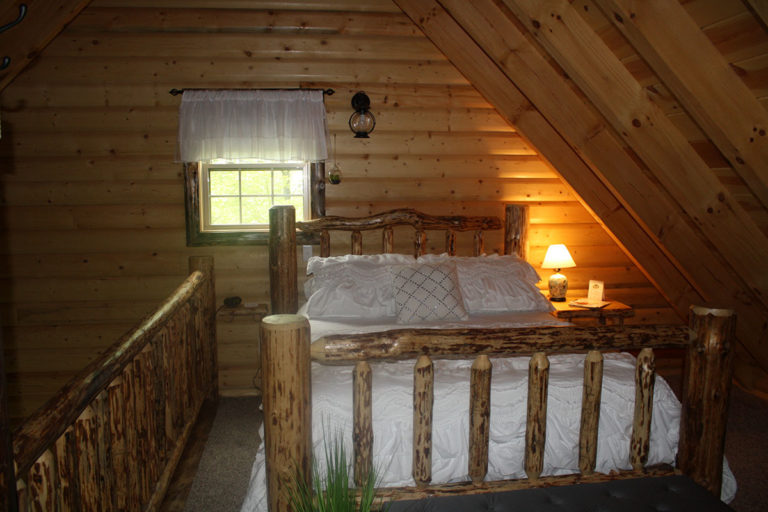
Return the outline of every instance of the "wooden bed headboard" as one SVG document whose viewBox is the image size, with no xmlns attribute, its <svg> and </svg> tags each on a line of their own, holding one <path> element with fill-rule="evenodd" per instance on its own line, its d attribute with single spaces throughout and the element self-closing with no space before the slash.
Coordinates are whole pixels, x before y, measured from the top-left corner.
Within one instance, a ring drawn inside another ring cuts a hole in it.
<svg viewBox="0 0 768 512">
<path fill-rule="evenodd" d="M 297 252 L 296 230 L 319 237 L 320 257 L 330 256 L 330 231 L 350 231 L 351 243 L 349 254 L 362 254 L 362 231 L 382 230 L 382 253 L 393 253 L 393 227 L 398 226 L 411 226 L 414 230 L 413 253 L 416 258 L 426 252 L 426 231 L 445 231 L 445 252 L 452 255 L 456 254 L 456 232 L 474 232 L 473 254 L 477 256 L 484 252 L 484 232 L 504 229 L 504 254 L 516 254 L 523 259 L 527 258 L 529 213 L 527 205 L 510 204 L 505 206 L 505 218 L 504 223 L 496 216 L 433 216 L 411 209 L 399 209 L 365 217 L 350 217 L 328 216 L 304 222 L 295 222 L 295 209 L 291 206 L 275 206 L 270 209 L 270 237 L 269 248 L 271 305 L 273 314 L 294 313 L 298 310 L 298 281 L 296 264 Z"/>
</svg>

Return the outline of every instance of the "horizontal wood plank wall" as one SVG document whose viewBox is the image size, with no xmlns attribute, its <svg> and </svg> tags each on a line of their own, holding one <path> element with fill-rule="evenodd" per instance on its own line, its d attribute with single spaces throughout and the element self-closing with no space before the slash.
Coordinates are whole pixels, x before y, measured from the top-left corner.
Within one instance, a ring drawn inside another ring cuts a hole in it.
<svg viewBox="0 0 768 512">
<path fill-rule="evenodd" d="M 578 266 L 567 271 L 573 295 L 584 295 L 588 279 L 604 279 L 607 297 L 636 306 L 635 322 L 680 321 L 652 285 L 582 205 L 570 189 L 512 127 L 508 126 L 443 56 L 389 0 L 291 2 L 289 8 L 272 1 L 95 0 L 2 95 L 2 138 L 0 142 L 3 235 L 0 247 L 0 317 L 3 323 L 12 413 L 24 417 L 168 294 L 185 277 L 187 256 L 212 253 L 216 262 L 217 301 L 234 294 L 255 305 L 269 302 L 267 247 L 188 248 L 185 244 L 182 166 L 174 162 L 179 98 L 167 94 L 171 88 L 332 87 L 337 93 L 325 99 L 344 181 L 327 189 L 328 214 L 365 215 L 384 209 L 414 206 L 433 214 L 501 215 L 506 201 L 531 204 L 530 260 L 537 268 L 549 243 L 567 243 Z M 259 316 L 220 316 L 218 328 L 220 390 L 225 394 L 252 393 L 259 357 L 256 341 Z M 351 96 L 361 89 L 370 96 L 378 124 L 370 139 L 354 139 L 347 126 Z M 428 238 L 429 250 L 440 250 L 443 234 Z M 487 242 L 486 249 L 501 249 L 502 237 Z M 541 271 L 543 288 L 549 271 Z"/>
</svg>

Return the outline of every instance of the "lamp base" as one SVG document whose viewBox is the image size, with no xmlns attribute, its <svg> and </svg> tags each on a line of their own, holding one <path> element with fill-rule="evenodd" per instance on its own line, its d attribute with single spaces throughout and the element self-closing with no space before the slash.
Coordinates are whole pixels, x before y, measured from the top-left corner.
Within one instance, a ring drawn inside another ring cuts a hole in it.
<svg viewBox="0 0 768 512">
<path fill-rule="evenodd" d="M 563 274 L 557 272 L 551 276 L 549 280 L 549 289 L 550 301 L 561 302 L 565 301 L 568 287 L 568 282 L 566 278 Z"/>
</svg>

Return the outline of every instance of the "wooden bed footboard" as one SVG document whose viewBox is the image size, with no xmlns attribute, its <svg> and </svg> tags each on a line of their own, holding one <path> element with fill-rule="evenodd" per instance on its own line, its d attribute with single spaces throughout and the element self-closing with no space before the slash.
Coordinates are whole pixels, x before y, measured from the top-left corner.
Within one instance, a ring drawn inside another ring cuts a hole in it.
<svg viewBox="0 0 768 512">
<path fill-rule="evenodd" d="M 126 334 L 19 427 L 13 437 L 14 463 L 16 470 L 19 510 L 88 510 L 158 510 L 204 400 L 218 398 L 213 261 L 212 257 L 191 257 L 189 264 L 191 274 L 157 310 L 149 315 L 133 330 Z"/>
<path fill-rule="evenodd" d="M 504 329 L 434 330 L 407 329 L 368 336 L 352 335 L 329 336 L 311 344 L 307 318 L 295 315 L 272 315 L 262 322 L 263 399 L 269 511 L 286 512 L 290 509 L 280 487 L 298 464 L 309 479 L 312 455 L 311 400 L 311 362 L 354 365 L 354 420 L 353 431 L 355 479 L 370 469 L 372 462 L 371 362 L 407 359 L 414 360 L 414 445 L 412 473 L 417 486 L 413 488 L 382 488 L 380 495 L 393 499 L 409 499 L 439 495 L 479 493 L 549 485 L 561 485 L 627 477 L 652 476 L 683 471 L 714 494 L 720 493 L 727 407 L 731 381 L 731 348 L 736 316 L 731 310 L 691 307 L 689 326 L 557 327 Z M 483 482 L 487 470 L 491 367 L 490 356 L 530 356 L 525 459 L 526 480 Z M 469 482 L 440 485 L 431 485 L 431 442 L 433 386 L 432 360 L 440 358 L 473 359 L 470 390 Z M 546 429 L 546 405 L 550 355 L 570 352 L 585 353 L 584 386 L 579 451 L 579 474 L 563 476 L 541 477 Z M 609 475 L 595 473 L 600 398 L 602 386 L 603 351 L 638 350 L 635 382 L 636 398 L 630 453 L 631 470 Z M 646 467 L 649 448 L 653 391 L 655 379 L 654 349 L 683 347 L 687 352 L 683 388 L 683 401 L 677 468 Z"/>
</svg>

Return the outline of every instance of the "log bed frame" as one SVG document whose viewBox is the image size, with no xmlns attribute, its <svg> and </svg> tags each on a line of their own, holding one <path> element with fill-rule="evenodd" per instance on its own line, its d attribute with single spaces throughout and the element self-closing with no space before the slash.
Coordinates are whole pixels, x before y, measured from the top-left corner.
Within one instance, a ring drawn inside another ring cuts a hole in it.
<svg viewBox="0 0 768 512">
<path fill-rule="evenodd" d="M 278 206 L 270 211 L 270 267 L 272 310 L 276 314 L 263 319 L 261 334 L 261 357 L 268 496 L 270 512 L 290 511 L 280 486 L 297 465 L 309 478 L 312 457 L 311 398 L 311 363 L 353 365 L 353 462 L 356 483 L 372 466 L 371 362 L 414 359 L 413 488 L 381 488 L 379 495 L 389 499 L 411 499 L 434 496 L 503 491 L 524 488 L 683 473 L 719 497 L 720 492 L 727 409 L 732 375 L 731 341 L 734 335 L 735 315 L 731 310 L 691 306 L 688 325 L 657 325 L 491 329 L 405 329 L 377 334 L 328 336 L 311 343 L 307 318 L 295 314 L 298 308 L 296 245 L 296 228 L 319 235 L 321 257 L 330 255 L 329 230 L 351 231 L 351 254 L 362 254 L 362 230 L 382 229 L 382 252 L 392 252 L 392 226 L 407 224 L 414 226 L 414 255 L 420 255 L 426 246 L 426 230 L 446 230 L 446 251 L 454 255 L 456 231 L 474 231 L 474 255 L 483 253 L 483 230 L 502 228 L 501 220 L 491 217 L 432 217 L 407 209 L 359 219 L 328 217 L 295 224 L 293 207 Z M 434 358 L 473 359 L 470 388 L 469 482 L 431 485 L 431 440 Z M 491 366 L 490 356 L 530 356 L 525 459 L 526 479 L 487 482 Z M 584 386 L 579 447 L 579 474 L 561 476 L 541 476 L 546 430 L 547 390 L 550 354 L 585 353 Z M 636 400 L 629 458 L 633 469 L 605 475 L 595 472 L 603 361 L 605 351 L 638 351 L 636 371 Z M 654 349 L 683 348 L 686 352 L 682 398 L 683 406 L 676 466 L 647 467 L 655 370 Z M 526 206 L 507 205 L 503 252 L 525 256 L 528 212 Z"/>
</svg>

